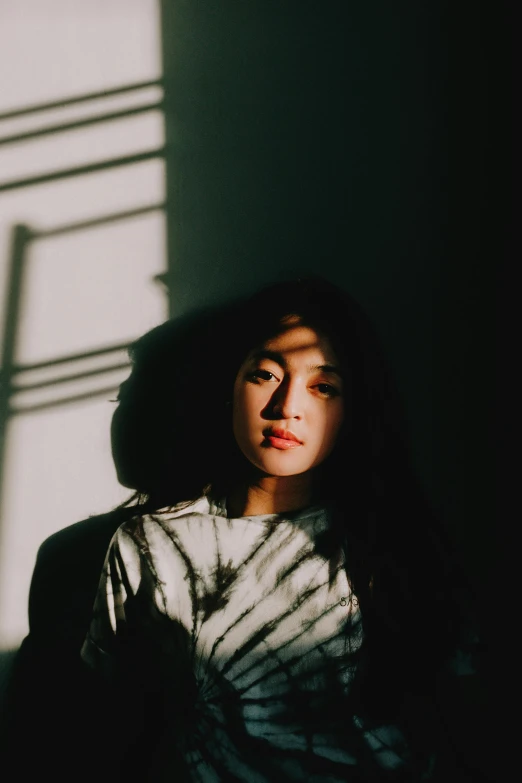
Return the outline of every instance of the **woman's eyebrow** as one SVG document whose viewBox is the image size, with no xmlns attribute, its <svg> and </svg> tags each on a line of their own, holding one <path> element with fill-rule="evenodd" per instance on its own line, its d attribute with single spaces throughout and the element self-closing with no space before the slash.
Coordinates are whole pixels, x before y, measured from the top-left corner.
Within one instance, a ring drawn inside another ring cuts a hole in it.
<svg viewBox="0 0 522 783">
<path fill-rule="evenodd" d="M 253 353 L 251 359 L 254 361 L 258 361 L 264 359 L 272 361 L 278 364 L 283 368 L 286 368 L 286 363 L 283 356 L 278 352 L 273 351 L 265 349 L 261 349 Z"/>
<path fill-rule="evenodd" d="M 320 371 L 326 373 L 332 373 L 337 375 L 342 379 L 342 373 L 340 368 L 334 365 L 330 364 L 324 364 L 322 365 L 309 365 L 307 369 L 312 372 Z"/>
<path fill-rule="evenodd" d="M 265 349 L 261 349 L 252 355 L 252 361 L 258 361 L 264 359 L 272 361 L 276 363 L 284 369 L 288 368 L 284 357 L 281 353 Z M 309 365 L 307 367 L 308 372 L 311 373 L 320 371 L 320 372 L 337 374 L 342 379 L 342 373 L 340 368 L 332 364 L 326 363 L 325 364 Z"/>
</svg>

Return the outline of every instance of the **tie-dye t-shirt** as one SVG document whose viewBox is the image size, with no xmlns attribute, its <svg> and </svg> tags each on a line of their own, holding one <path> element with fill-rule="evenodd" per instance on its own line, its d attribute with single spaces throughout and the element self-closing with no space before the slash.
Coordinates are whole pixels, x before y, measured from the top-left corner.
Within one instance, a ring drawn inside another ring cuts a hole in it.
<svg viewBox="0 0 522 783">
<path fill-rule="evenodd" d="M 316 538 L 330 526 L 326 509 L 315 506 L 296 513 L 227 518 L 226 506 L 203 497 L 189 506 L 145 516 L 120 526 L 111 543 L 97 596 L 91 628 L 81 654 L 89 665 L 112 677 L 126 658 L 133 660 L 130 668 L 161 694 L 167 706 L 162 732 L 154 752 L 157 780 L 185 780 L 212 783 L 229 780 L 262 783 L 286 781 L 409 780 L 407 754 L 401 733 L 392 726 L 368 729 L 349 710 L 349 696 L 362 640 L 361 618 L 357 600 L 350 592 L 341 552 L 334 563 L 316 551 Z"/>
</svg>

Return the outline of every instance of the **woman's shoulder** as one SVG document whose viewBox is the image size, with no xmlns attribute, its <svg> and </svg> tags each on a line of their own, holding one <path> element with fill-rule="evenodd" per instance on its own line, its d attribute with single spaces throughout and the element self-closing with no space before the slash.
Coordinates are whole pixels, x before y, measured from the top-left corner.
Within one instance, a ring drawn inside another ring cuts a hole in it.
<svg viewBox="0 0 522 783">
<path fill-rule="evenodd" d="M 188 522 L 191 518 L 221 516 L 222 512 L 220 505 L 204 495 L 199 498 L 180 502 L 172 506 L 165 506 L 159 509 L 152 511 L 137 510 L 135 514 L 120 525 L 115 534 L 113 540 L 120 544 L 130 541 L 139 542 L 143 538 L 147 538 L 161 530 L 166 531 L 182 527 L 184 520 Z"/>
<path fill-rule="evenodd" d="M 219 512 L 220 508 L 219 504 L 206 495 L 203 495 L 198 498 L 183 501 L 171 506 L 166 506 L 148 515 L 152 519 L 156 518 L 167 519 L 175 519 L 193 514 L 214 515 Z"/>
</svg>

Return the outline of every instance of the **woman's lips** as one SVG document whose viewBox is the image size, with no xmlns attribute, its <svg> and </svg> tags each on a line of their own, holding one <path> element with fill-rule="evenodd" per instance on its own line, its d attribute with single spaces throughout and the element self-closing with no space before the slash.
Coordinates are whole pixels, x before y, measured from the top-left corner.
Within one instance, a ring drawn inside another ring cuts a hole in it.
<svg viewBox="0 0 522 783">
<path fill-rule="evenodd" d="M 272 447 L 283 450 L 296 448 L 302 445 L 302 443 L 298 441 L 279 437 L 270 435 L 266 437 L 266 440 Z"/>
</svg>

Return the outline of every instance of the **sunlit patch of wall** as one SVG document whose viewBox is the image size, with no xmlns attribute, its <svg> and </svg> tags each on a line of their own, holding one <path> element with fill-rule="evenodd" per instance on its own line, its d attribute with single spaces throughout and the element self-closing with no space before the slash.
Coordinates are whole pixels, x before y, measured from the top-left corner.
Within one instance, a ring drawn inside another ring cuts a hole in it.
<svg viewBox="0 0 522 783">
<path fill-rule="evenodd" d="M 2 378 L 0 465 L 0 650 L 15 649 L 27 631 L 27 593 L 38 547 L 51 533 L 90 515 L 107 511 L 128 497 L 131 492 L 118 484 L 111 458 L 109 428 L 117 387 L 129 372 L 126 345 L 168 316 L 168 300 L 160 278 L 166 270 L 164 132 L 159 16 L 157 0 L 22 0 L 0 6 L 0 270 Z"/>
</svg>

